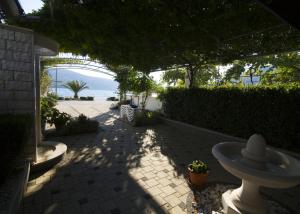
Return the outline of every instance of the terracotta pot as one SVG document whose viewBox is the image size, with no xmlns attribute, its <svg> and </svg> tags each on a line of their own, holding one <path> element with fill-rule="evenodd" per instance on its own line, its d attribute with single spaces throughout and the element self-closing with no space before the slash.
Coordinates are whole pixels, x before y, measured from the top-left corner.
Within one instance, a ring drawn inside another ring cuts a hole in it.
<svg viewBox="0 0 300 214">
<path fill-rule="evenodd" d="M 189 177 L 191 184 L 198 186 L 202 186 L 206 183 L 208 175 L 208 172 L 204 174 L 195 173 L 188 169 L 189 175 Z"/>
</svg>

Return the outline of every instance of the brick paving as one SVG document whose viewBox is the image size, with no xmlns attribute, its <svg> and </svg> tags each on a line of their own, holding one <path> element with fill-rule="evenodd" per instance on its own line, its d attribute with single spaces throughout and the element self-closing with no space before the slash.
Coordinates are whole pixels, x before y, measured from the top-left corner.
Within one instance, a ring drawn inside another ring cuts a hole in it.
<svg viewBox="0 0 300 214">
<path fill-rule="evenodd" d="M 92 213 L 116 214 L 153 213 L 186 213 L 186 200 L 190 190 L 184 178 L 186 165 L 194 159 L 201 159 L 208 163 L 212 171 L 208 181 L 218 181 L 239 183 L 239 181 L 225 171 L 211 155 L 211 146 L 218 142 L 232 140 L 228 137 L 205 132 L 197 132 L 182 130 L 163 124 L 152 127 L 135 128 L 124 122 L 117 119 L 115 113 L 106 113 L 96 117 L 102 129 L 96 134 L 89 134 L 57 138 L 55 140 L 64 142 L 69 148 L 65 159 L 49 171 L 36 175 L 32 175 L 25 195 L 20 213 L 57 213 L 61 214 Z M 299 187 L 284 191 L 273 191 L 269 193 L 292 206 L 299 206 Z"/>
</svg>

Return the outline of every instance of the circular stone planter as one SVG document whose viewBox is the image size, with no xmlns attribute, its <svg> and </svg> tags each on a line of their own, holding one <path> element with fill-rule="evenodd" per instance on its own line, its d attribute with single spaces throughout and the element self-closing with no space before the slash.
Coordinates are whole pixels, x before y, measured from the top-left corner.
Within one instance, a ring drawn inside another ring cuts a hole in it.
<svg viewBox="0 0 300 214">
<path fill-rule="evenodd" d="M 41 144 L 43 145 L 38 146 L 38 157 L 37 162 L 32 164 L 31 168 L 31 172 L 35 172 L 48 169 L 50 168 L 62 160 L 67 150 L 67 146 L 64 144 L 60 142 L 49 141 L 45 141 Z"/>
<path fill-rule="evenodd" d="M 236 185 L 219 183 L 211 183 L 206 185 L 206 187 L 199 191 L 196 190 L 192 191 L 188 194 L 187 201 L 186 206 L 187 204 L 187 214 L 203 213 L 207 213 L 224 214 L 222 202 L 222 194 L 229 189 L 238 187 Z M 269 214 L 290 214 L 292 213 L 289 208 L 263 195 L 263 196 L 267 201 L 269 208 Z"/>
</svg>

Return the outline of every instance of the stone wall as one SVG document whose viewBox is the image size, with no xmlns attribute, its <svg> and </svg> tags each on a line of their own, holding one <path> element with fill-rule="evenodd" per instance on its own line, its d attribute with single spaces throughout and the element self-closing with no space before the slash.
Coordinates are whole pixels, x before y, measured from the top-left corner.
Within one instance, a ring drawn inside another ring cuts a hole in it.
<svg viewBox="0 0 300 214">
<path fill-rule="evenodd" d="M 22 114 L 24 113 L 32 115 L 33 122 L 32 131 L 29 137 L 29 141 L 25 147 L 24 153 L 25 157 L 34 160 L 36 156 L 36 149 L 35 145 L 36 139 L 34 121 L 35 112 L 34 71 L 34 36 L 33 31 L 17 27 L 0 24 L 0 114 L 10 113 L 17 114 Z"/>
<path fill-rule="evenodd" d="M 4 25 L 0 24 L 0 113 L 34 113 L 34 57 L 33 50 L 34 46 L 33 41 L 33 31 L 12 26 Z"/>
</svg>

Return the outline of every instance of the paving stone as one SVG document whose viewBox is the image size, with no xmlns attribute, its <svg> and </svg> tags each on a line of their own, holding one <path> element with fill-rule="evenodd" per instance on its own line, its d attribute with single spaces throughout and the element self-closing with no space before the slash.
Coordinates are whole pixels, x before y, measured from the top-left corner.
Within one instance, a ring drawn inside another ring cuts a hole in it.
<svg viewBox="0 0 300 214">
<path fill-rule="evenodd" d="M 146 200 L 150 200 L 152 198 L 150 194 L 146 194 L 143 196 Z"/>
<path fill-rule="evenodd" d="M 166 202 L 167 201 L 172 207 L 174 207 L 181 203 L 182 202 L 178 199 L 179 198 L 174 195 L 170 195 L 168 196 L 167 196 L 164 198 Z"/>
<path fill-rule="evenodd" d="M 122 172 L 119 171 L 117 172 L 116 173 L 117 176 L 122 175 Z"/>
<path fill-rule="evenodd" d="M 83 199 L 78 200 L 78 203 L 81 205 L 88 203 L 88 200 L 85 198 L 81 198 Z"/>
<path fill-rule="evenodd" d="M 114 187 L 114 191 L 117 192 L 119 192 L 123 189 L 120 187 Z"/>
<path fill-rule="evenodd" d="M 178 206 L 177 206 L 173 208 L 169 211 L 170 213 L 171 214 L 186 214 L 186 212 L 185 212 Z"/>
<path fill-rule="evenodd" d="M 166 197 L 168 195 L 174 194 L 172 193 L 175 193 L 175 190 L 169 186 L 166 186 L 162 188 L 162 192 L 165 193 Z"/>
<path fill-rule="evenodd" d="M 64 160 L 52 170 L 42 175 L 39 181 L 41 185 L 37 185 L 38 179 L 31 180 L 24 197 L 23 207 L 29 207 L 39 203 L 43 211 L 55 203 L 61 207 L 62 212 L 56 213 L 112 213 L 112 210 L 116 213 L 182 213 L 186 212 L 185 203 L 190 189 L 184 177 L 184 169 L 188 163 L 196 157 L 208 162 L 210 167 L 213 171 L 209 178 L 211 180 L 232 181 L 232 176 L 226 173 L 211 154 L 211 146 L 222 139 L 210 140 L 211 135 L 202 137 L 196 133 L 182 134 L 180 129 L 175 131 L 165 125 L 154 127 L 142 127 L 134 128 L 110 115 L 104 114 L 97 117 L 103 130 L 97 134 L 63 137 L 59 139 L 68 145 L 68 152 Z M 296 201 L 296 207 L 300 207 L 299 200 L 294 190 L 289 189 L 288 194 L 277 194 L 285 201 Z M 96 112 L 87 108 L 85 112 Z M 190 141 L 186 139 L 187 135 L 191 137 Z M 172 150 L 167 149 L 171 146 Z"/>
<path fill-rule="evenodd" d="M 88 185 L 91 185 L 95 183 L 95 181 L 93 180 L 89 180 L 87 181 Z"/>
<path fill-rule="evenodd" d="M 186 208 L 186 204 L 182 202 L 181 203 L 177 205 L 183 210 L 187 209 Z"/>
<path fill-rule="evenodd" d="M 177 185 L 173 183 L 169 184 L 169 186 L 173 188 L 177 187 Z"/>
<path fill-rule="evenodd" d="M 59 194 L 61 191 L 59 189 L 55 189 L 51 191 L 51 194 Z"/>
<path fill-rule="evenodd" d="M 156 180 L 152 179 L 145 181 L 146 184 L 150 187 L 151 187 L 155 186 L 159 184 Z"/>
<path fill-rule="evenodd" d="M 66 178 L 71 176 L 71 174 L 69 173 L 65 173 L 64 176 Z"/>
<path fill-rule="evenodd" d="M 114 208 L 116 209 L 113 209 L 109 212 L 112 214 L 121 214 L 121 212 L 119 208 Z"/>
<path fill-rule="evenodd" d="M 143 181 L 147 181 L 149 179 L 146 177 L 142 177 L 141 180 Z"/>
</svg>

